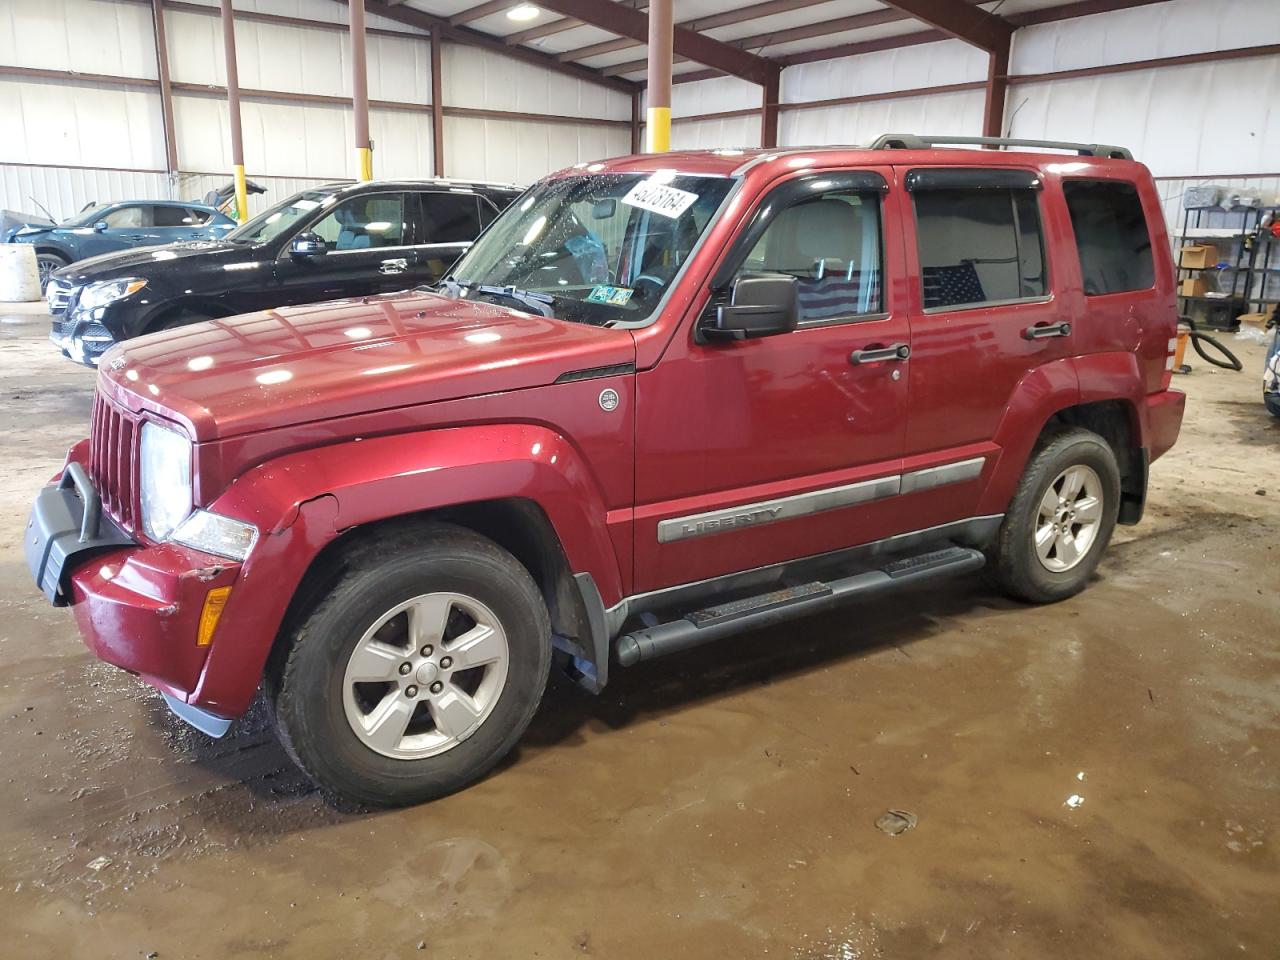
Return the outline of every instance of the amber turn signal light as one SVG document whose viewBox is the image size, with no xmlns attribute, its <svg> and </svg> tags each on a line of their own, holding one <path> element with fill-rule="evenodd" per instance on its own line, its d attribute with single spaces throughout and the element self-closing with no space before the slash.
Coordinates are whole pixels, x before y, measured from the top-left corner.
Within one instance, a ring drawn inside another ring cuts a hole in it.
<svg viewBox="0 0 1280 960">
<path fill-rule="evenodd" d="M 206 596 L 199 623 L 197 639 L 197 646 L 206 646 L 210 644 L 215 630 L 231 592 L 231 586 L 224 586 L 211 589 Z"/>
</svg>

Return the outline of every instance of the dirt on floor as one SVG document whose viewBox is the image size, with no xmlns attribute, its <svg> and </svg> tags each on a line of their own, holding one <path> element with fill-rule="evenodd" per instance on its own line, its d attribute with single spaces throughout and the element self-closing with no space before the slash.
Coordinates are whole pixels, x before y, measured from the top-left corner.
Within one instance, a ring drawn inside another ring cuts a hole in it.
<svg viewBox="0 0 1280 960">
<path fill-rule="evenodd" d="M 617 673 L 600 699 L 555 685 L 517 752 L 482 784 L 419 809 L 372 814 L 334 808 L 306 783 L 274 740 L 260 708 L 215 742 L 175 721 L 152 690 L 87 655 L 68 612 L 50 607 L 32 586 L 18 546 L 30 500 L 86 426 L 94 374 L 59 357 L 46 340 L 43 317 L 0 317 L 0 945 L 11 958 L 536 957 L 1035 958 L 1280 957 L 1280 424 L 1260 406 L 1261 346 L 1227 340 L 1247 361 L 1244 375 L 1217 371 L 1200 362 L 1176 384 L 1190 395 L 1181 443 L 1154 467 L 1147 519 L 1119 532 L 1094 584 L 1081 596 L 1051 607 L 1018 606 L 968 580 L 903 601 L 855 606 Z M 887 810 L 909 813 L 915 825 L 895 836 L 876 827 Z"/>
</svg>

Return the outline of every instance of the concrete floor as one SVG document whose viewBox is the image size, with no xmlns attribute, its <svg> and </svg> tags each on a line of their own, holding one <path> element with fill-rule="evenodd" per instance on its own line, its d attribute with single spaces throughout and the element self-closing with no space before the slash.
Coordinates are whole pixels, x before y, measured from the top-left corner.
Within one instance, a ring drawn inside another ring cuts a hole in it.
<svg viewBox="0 0 1280 960">
<path fill-rule="evenodd" d="M 1196 361 L 1182 443 L 1155 467 L 1148 520 L 1121 533 L 1086 594 L 1054 607 L 1020 607 L 967 582 L 902 602 L 856 607 L 618 674 L 604 698 L 553 688 L 518 752 L 492 777 L 462 794 L 421 808 L 370 815 L 332 809 L 294 770 L 256 715 L 218 743 L 182 727 L 145 686 L 86 655 L 68 613 L 49 607 L 31 586 L 17 545 L 30 500 L 87 424 L 93 374 L 58 357 L 45 340 L 42 318 L 0 321 L 0 749 L 0 954 L 13 958 L 524 957 L 1055 958 L 1280 957 L 1280 426 L 1259 405 L 1260 347 L 1246 346 L 1247 375 L 1220 373 Z M 874 826 L 887 809 L 912 811 L 919 825 L 893 838 Z"/>
</svg>

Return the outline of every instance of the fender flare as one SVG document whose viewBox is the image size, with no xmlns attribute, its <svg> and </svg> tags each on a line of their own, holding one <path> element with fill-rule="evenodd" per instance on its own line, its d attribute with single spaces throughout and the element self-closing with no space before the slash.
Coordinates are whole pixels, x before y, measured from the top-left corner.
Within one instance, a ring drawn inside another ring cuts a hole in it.
<svg viewBox="0 0 1280 960">
<path fill-rule="evenodd" d="M 1006 511 L 1043 427 L 1056 412 L 1080 403 L 1080 391 L 1076 368 L 1072 359 L 1066 358 L 1040 365 L 1028 371 L 1015 386 L 993 438 L 1000 450 L 978 509 L 978 515 L 1000 514 Z"/>
<path fill-rule="evenodd" d="M 545 514 L 560 542 L 571 573 L 589 572 L 605 595 L 622 595 L 620 568 L 605 523 L 606 507 L 592 475 L 576 448 L 563 436 L 539 424 L 505 423 L 426 430 L 344 442 L 280 456 L 248 471 L 208 506 L 211 511 L 253 523 L 260 530 L 258 543 L 244 564 L 218 632 L 238 638 L 230 644 L 214 641 L 192 700 L 222 715 L 237 716 L 248 707 L 295 593 L 320 552 L 345 532 L 372 523 L 428 511 L 486 501 L 520 499 L 535 503 Z"/>
</svg>

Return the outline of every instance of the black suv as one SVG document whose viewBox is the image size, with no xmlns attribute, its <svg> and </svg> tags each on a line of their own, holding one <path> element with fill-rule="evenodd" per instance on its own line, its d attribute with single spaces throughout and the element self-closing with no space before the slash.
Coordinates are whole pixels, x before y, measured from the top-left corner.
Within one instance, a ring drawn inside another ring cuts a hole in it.
<svg viewBox="0 0 1280 960">
<path fill-rule="evenodd" d="M 203 320 L 274 307 L 401 290 L 438 280 L 488 223 L 521 192 L 515 186 L 450 180 L 338 183 L 303 191 L 262 213 L 218 241 L 200 241 L 143 248 L 86 259 L 53 273 L 46 290 L 52 321 L 51 339 L 68 356 L 91 367 L 114 342 Z"/>
</svg>

